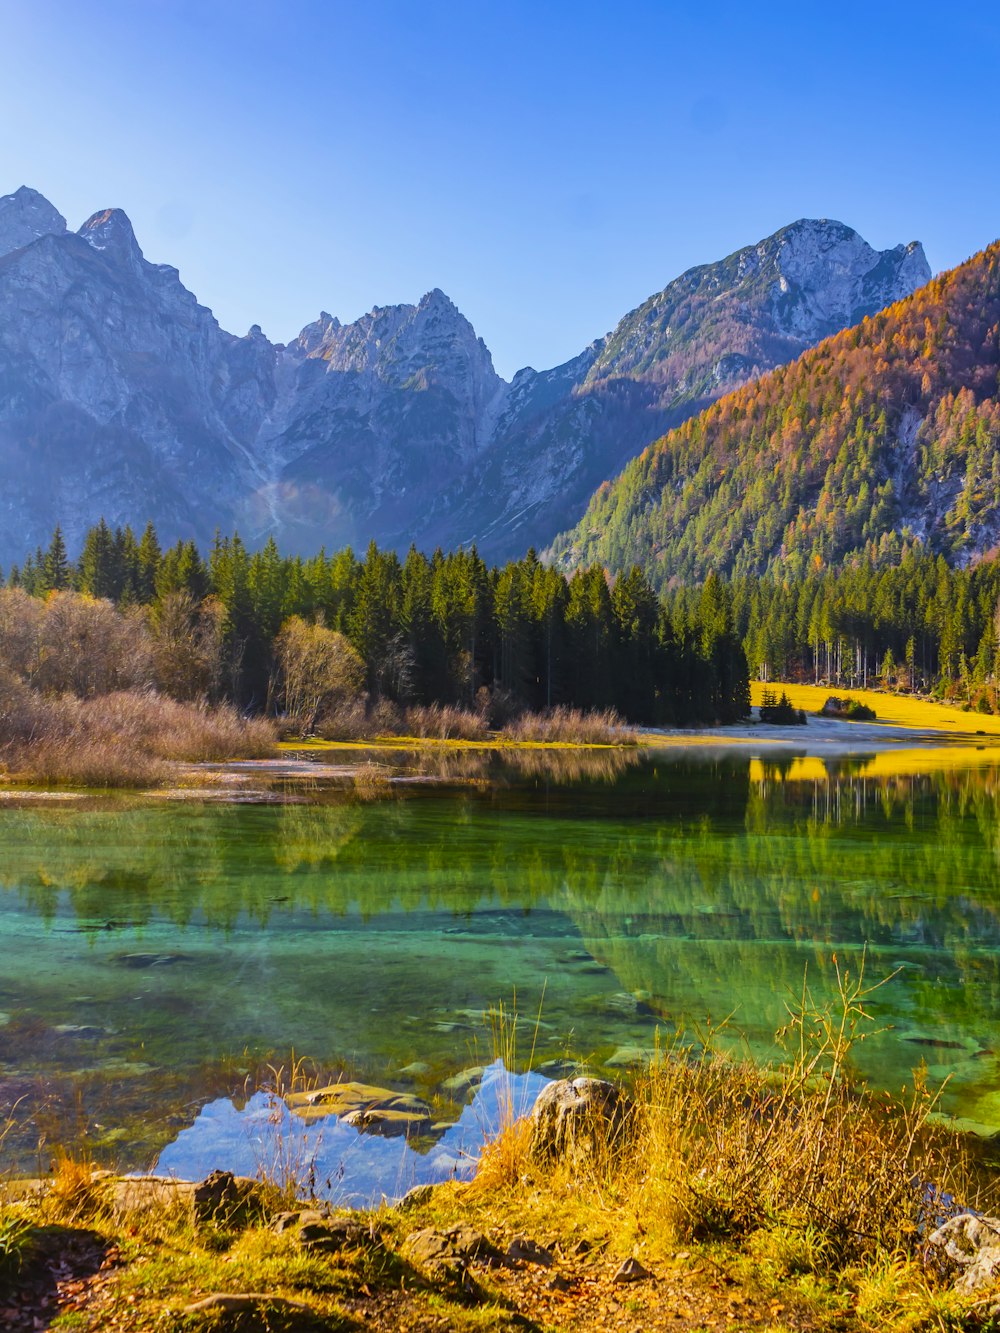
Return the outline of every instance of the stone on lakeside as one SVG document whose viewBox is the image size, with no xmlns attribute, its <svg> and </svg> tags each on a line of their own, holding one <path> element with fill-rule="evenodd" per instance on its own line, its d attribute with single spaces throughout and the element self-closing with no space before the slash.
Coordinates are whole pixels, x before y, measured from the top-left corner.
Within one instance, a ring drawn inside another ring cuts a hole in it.
<svg viewBox="0 0 1000 1333">
<path fill-rule="evenodd" d="M 271 1223 L 271 1229 L 280 1235 L 293 1232 L 300 1247 L 307 1252 L 332 1254 L 347 1249 L 376 1245 L 381 1241 L 376 1227 L 356 1216 L 334 1215 L 326 1208 L 305 1207 L 280 1213 Z"/>
<path fill-rule="evenodd" d="M 537 1162 L 565 1161 L 578 1166 L 599 1157 L 605 1152 L 621 1147 L 630 1135 L 635 1107 L 633 1100 L 616 1085 L 604 1080 L 581 1077 L 553 1082 L 541 1090 L 532 1110 L 529 1156 Z"/>
<path fill-rule="evenodd" d="M 493 1264 L 502 1263 L 503 1255 L 485 1234 L 466 1224 L 461 1223 L 447 1229 L 426 1227 L 412 1233 L 404 1241 L 403 1252 L 411 1261 L 431 1270 L 443 1268 L 453 1271 L 464 1266 L 472 1260 Z"/>
<path fill-rule="evenodd" d="M 956 1290 L 967 1293 L 976 1291 L 993 1284 L 1000 1273 L 1000 1219 L 993 1217 L 982 1217 L 967 1213 L 950 1219 L 931 1234 L 929 1244 L 938 1249 L 963 1270 L 955 1284 Z"/>
<path fill-rule="evenodd" d="M 193 1188 L 192 1203 L 195 1218 L 199 1223 L 229 1226 L 243 1226 L 262 1221 L 267 1213 L 267 1192 L 260 1182 L 246 1177 L 236 1177 L 232 1172 L 215 1170 Z"/>
</svg>

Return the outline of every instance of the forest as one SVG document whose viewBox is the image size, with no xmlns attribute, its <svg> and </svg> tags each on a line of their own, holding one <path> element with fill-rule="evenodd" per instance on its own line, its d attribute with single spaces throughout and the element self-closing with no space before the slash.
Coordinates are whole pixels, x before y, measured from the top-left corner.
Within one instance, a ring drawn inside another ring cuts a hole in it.
<svg viewBox="0 0 1000 1333">
<path fill-rule="evenodd" d="M 996 548 L 1000 530 L 1000 241 L 934 280 L 907 298 L 821 343 L 792 362 L 726 396 L 649 447 L 614 480 L 603 483 L 577 527 L 554 541 L 551 556 L 563 568 L 598 562 L 615 571 L 638 562 L 656 589 L 700 582 L 713 570 L 739 579 L 766 576 L 804 581 L 855 561 L 870 565 L 896 565 L 910 551 L 928 551 L 960 566 Z"/>
<path fill-rule="evenodd" d="M 45 649 L 37 629 L 27 649 L 20 643 L 27 620 L 47 617 L 29 605 L 65 607 L 75 599 L 114 607 L 118 627 L 132 626 L 129 649 L 118 646 L 103 674 L 119 677 L 124 662 L 134 663 L 127 687 L 150 685 L 173 699 L 229 703 L 247 714 L 296 715 L 305 731 L 338 725 L 332 715 L 357 719 L 386 704 L 451 706 L 475 712 L 497 726 L 521 713 L 556 709 L 613 710 L 632 724 L 665 725 L 734 721 L 749 710 L 748 668 L 732 622 L 730 597 L 712 580 L 670 614 L 638 567 L 612 580 L 599 565 L 566 577 L 529 552 L 523 559 L 490 569 L 472 549 L 425 556 L 412 548 L 403 559 L 372 544 L 362 559 L 348 549 L 304 559 L 281 554 L 273 540 L 251 553 L 238 536 L 218 536 L 206 557 L 190 541 L 162 550 L 152 525 L 138 538 L 127 528 L 113 530 L 102 521 L 88 532 L 78 560 L 71 560 L 58 528 L 48 546 L 9 571 L 0 618 L 0 662 L 39 689 L 88 695 L 104 691 L 94 664 L 114 635 L 60 628 L 57 646 Z M 78 666 L 56 679 L 51 675 L 56 657 Z"/>
</svg>

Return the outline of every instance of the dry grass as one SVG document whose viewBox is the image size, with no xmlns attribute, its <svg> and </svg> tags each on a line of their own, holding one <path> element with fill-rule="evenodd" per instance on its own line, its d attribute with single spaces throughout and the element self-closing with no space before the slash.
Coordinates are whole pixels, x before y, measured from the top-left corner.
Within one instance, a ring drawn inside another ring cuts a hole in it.
<svg viewBox="0 0 1000 1333">
<path fill-rule="evenodd" d="M 679 1245 L 704 1242 L 776 1252 L 808 1251 L 808 1265 L 840 1270 L 851 1264 L 877 1264 L 895 1253 L 915 1254 L 932 1221 L 951 1207 L 950 1198 L 980 1209 L 995 1205 L 978 1181 L 961 1138 L 933 1119 L 937 1099 L 918 1075 L 910 1093 L 897 1099 L 854 1085 L 850 1069 L 851 1048 L 866 1035 L 866 1000 L 877 987 L 866 984 L 863 969 L 857 977 L 838 971 L 839 995 L 831 1006 L 818 1006 L 805 988 L 781 1036 L 788 1057 L 772 1068 L 731 1059 L 713 1049 L 711 1040 L 696 1047 L 678 1045 L 657 1058 L 635 1087 L 634 1137 L 628 1147 L 596 1162 L 589 1174 L 577 1164 L 544 1170 L 528 1161 L 526 1134 L 509 1125 L 482 1157 L 483 1184 L 490 1190 L 530 1177 L 532 1187 L 574 1192 L 583 1214 L 611 1209 L 617 1217 L 621 1250 L 640 1243 L 654 1255 L 667 1256 Z"/>
<path fill-rule="evenodd" d="M 424 738 L 475 740 L 485 739 L 488 734 L 486 720 L 481 713 L 456 707 L 434 704 L 427 706 L 412 706 L 403 710 L 400 725 L 402 734 Z"/>
<path fill-rule="evenodd" d="M 373 740 L 381 736 L 400 734 L 402 729 L 402 714 L 400 708 L 390 701 L 384 699 L 372 704 L 363 694 L 355 697 L 341 699 L 325 711 L 319 719 L 315 728 L 315 735 L 323 740 L 342 741 Z"/>
<path fill-rule="evenodd" d="M 386 700 L 371 705 L 362 697 L 341 700 L 321 717 L 315 730 L 317 735 L 326 740 L 363 740 L 402 736 L 422 739 L 459 740 L 481 740 L 487 737 L 486 721 L 482 714 L 471 710 L 441 704 L 400 706 Z"/>
<path fill-rule="evenodd" d="M 86 700 L 69 695 L 45 697 L 8 678 L 0 683 L 0 759 L 9 777 L 22 781 L 101 787 L 149 786 L 167 779 L 172 761 L 202 762 L 270 755 L 276 738 L 273 724 L 264 719 L 244 719 L 232 707 L 178 702 L 149 691 L 123 691 Z"/>
<path fill-rule="evenodd" d="M 501 738 L 515 741 L 558 742 L 567 743 L 617 745 L 637 743 L 637 737 L 614 709 L 587 712 L 574 708 L 561 706 L 539 713 L 526 713 L 506 725 L 501 732 Z"/>
<path fill-rule="evenodd" d="M 443 1184 L 428 1201 L 405 1210 L 383 1209 L 369 1218 L 374 1245 L 335 1255 L 304 1255 L 249 1213 L 235 1226 L 231 1218 L 167 1215 L 159 1205 L 122 1214 L 101 1205 L 107 1196 L 85 1162 L 62 1160 L 40 1209 L 44 1221 L 77 1220 L 106 1231 L 120 1251 L 118 1265 L 92 1292 L 86 1328 L 115 1327 L 129 1333 L 165 1325 L 165 1313 L 207 1291 L 269 1291 L 305 1301 L 333 1327 L 488 1329 L 508 1328 L 695 1330 L 723 1327 L 922 1333 L 987 1329 L 986 1303 L 954 1291 L 953 1276 L 926 1255 L 926 1231 L 937 1215 L 959 1205 L 989 1208 L 956 1137 L 931 1122 L 934 1097 L 919 1084 L 905 1100 L 876 1097 L 851 1083 L 850 1050 L 867 1032 L 866 1002 L 872 993 L 862 973 L 839 973 L 839 992 L 831 1005 L 816 1004 L 805 986 L 782 1035 L 788 1055 L 770 1070 L 724 1058 L 705 1044 L 671 1048 L 638 1082 L 631 1140 L 589 1160 L 543 1167 L 529 1159 L 529 1121 L 512 1114 L 483 1154 L 475 1181 Z M 471 1224 L 503 1248 L 511 1237 L 537 1238 L 555 1253 L 552 1269 L 476 1267 L 475 1282 L 456 1287 L 449 1276 L 410 1270 L 404 1238 L 428 1224 L 443 1229 Z M 267 1082 L 277 1097 L 331 1077 L 292 1055 L 287 1065 L 269 1068 Z M 517 1016 L 500 1005 L 491 1015 L 494 1055 L 512 1069 L 516 1064 Z M 261 1164 L 287 1190 L 309 1184 L 308 1164 L 293 1158 Z M 612 1275 L 625 1258 L 634 1258 L 654 1272 L 657 1282 L 623 1290 Z M 344 1300 L 361 1323 L 338 1323 L 338 1300 Z M 264 1211 L 286 1206 L 277 1191 L 265 1200 Z"/>
<path fill-rule="evenodd" d="M 505 742 L 587 745 L 630 745 L 638 743 L 636 735 L 614 709 L 592 712 L 561 706 L 538 713 L 524 712 L 506 723 L 499 732 L 490 731 L 488 712 L 441 704 L 400 706 L 384 700 L 372 705 L 360 697 L 341 701 L 321 717 L 315 733 L 324 740 L 353 741 L 398 738 L 476 742 L 497 738 Z"/>
</svg>

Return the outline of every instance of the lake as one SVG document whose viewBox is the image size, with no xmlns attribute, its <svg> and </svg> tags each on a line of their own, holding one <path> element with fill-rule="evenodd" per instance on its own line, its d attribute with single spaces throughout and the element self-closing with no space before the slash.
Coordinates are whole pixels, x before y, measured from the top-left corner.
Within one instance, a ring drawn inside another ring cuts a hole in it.
<svg viewBox="0 0 1000 1333">
<path fill-rule="evenodd" d="M 405 1167 L 406 1145 L 358 1141 L 360 1192 L 458 1169 L 490 1114 L 489 1089 L 501 1055 L 522 1072 L 529 1059 L 537 1072 L 523 1092 L 576 1063 L 621 1076 L 682 1030 L 694 1042 L 722 1024 L 721 1045 L 765 1059 L 774 1056 L 773 1036 L 807 980 L 816 999 L 833 996 L 837 964 L 886 982 L 870 999 L 874 1033 L 854 1051 L 858 1073 L 897 1091 L 921 1063 L 944 1088 L 943 1108 L 986 1131 L 1000 1130 L 1000 752 L 930 752 L 904 763 L 885 755 L 821 761 L 674 750 L 564 757 L 396 756 L 391 772 L 358 755 L 358 775 L 270 783 L 265 799 L 86 797 L 66 802 L 8 795 L 0 809 L 0 1095 L 14 1116 L 5 1155 L 25 1171 L 45 1166 L 52 1143 L 69 1139 L 128 1169 L 253 1165 L 236 1148 L 250 1121 L 268 1119 L 257 1089 L 303 1058 L 324 1074 L 396 1087 L 427 1100 L 437 1119 L 433 1144 L 417 1145 L 420 1170 Z M 482 1016 L 500 1003 L 520 1015 L 514 1060 Z M 333 1168 L 353 1198 L 341 1140 Z"/>
</svg>

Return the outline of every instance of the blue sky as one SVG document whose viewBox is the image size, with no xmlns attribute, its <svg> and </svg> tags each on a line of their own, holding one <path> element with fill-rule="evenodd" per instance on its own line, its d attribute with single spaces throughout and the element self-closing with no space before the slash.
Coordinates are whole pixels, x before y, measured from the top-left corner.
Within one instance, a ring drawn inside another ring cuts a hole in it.
<svg viewBox="0 0 1000 1333">
<path fill-rule="evenodd" d="M 186 284 L 236 333 L 256 322 L 276 341 L 290 338 L 323 307 L 348 321 L 375 305 L 414 300 L 436 285 L 444 289 L 472 321 L 505 376 L 526 363 L 541 368 L 568 358 L 688 266 L 722 256 L 800 216 L 839 217 L 880 247 L 920 238 L 934 270 L 958 262 L 1000 233 L 1000 11 L 995 4 L 761 4 L 479 0 L 240 1 L 3 0 L 3 47 L 0 56 L 0 194 L 27 183 L 45 193 L 76 227 L 98 207 L 124 207 L 148 258 L 177 265 Z"/>
</svg>

